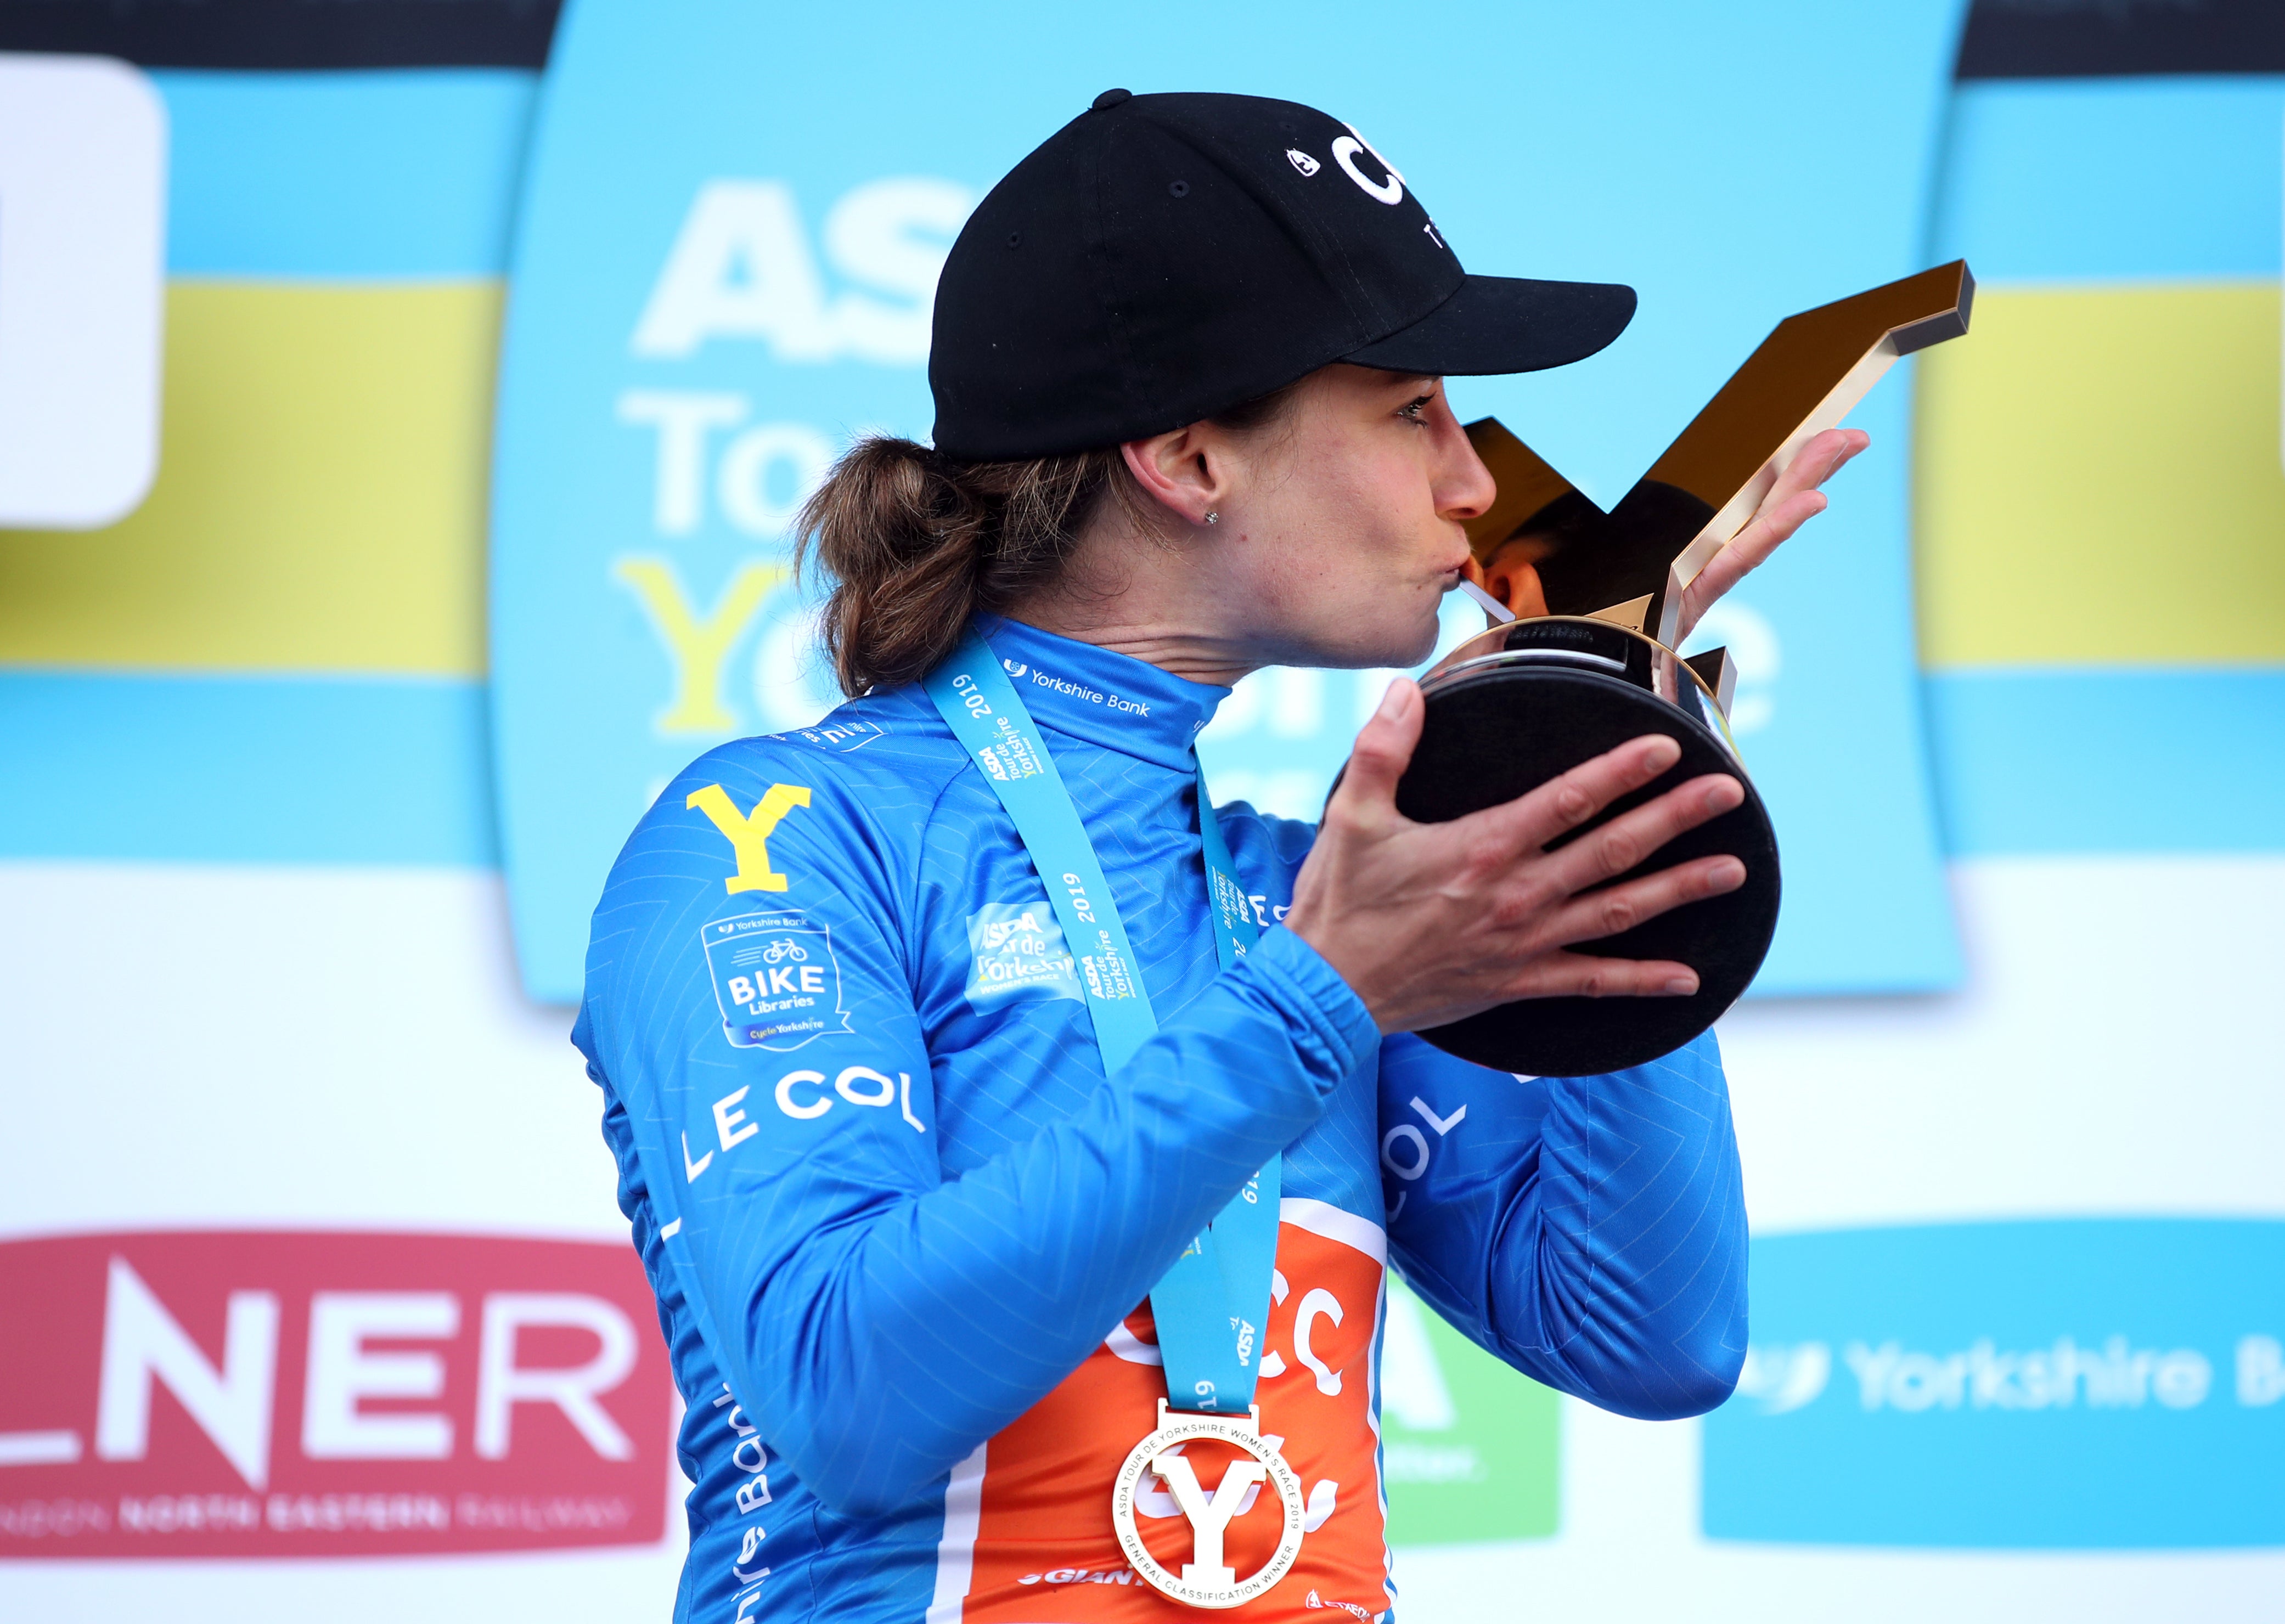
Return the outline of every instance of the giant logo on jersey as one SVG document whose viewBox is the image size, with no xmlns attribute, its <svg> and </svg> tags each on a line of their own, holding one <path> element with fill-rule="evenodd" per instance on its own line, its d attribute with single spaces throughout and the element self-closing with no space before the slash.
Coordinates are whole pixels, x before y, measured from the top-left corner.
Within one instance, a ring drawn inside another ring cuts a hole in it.
<svg viewBox="0 0 2285 1624">
<path fill-rule="evenodd" d="M 647 1543 L 663 1537 L 673 1393 L 645 1276 L 625 1243 L 401 1234 L 232 1231 L 74 1236 L 0 1243 L 0 1557 L 350 1557 Z"/>
</svg>

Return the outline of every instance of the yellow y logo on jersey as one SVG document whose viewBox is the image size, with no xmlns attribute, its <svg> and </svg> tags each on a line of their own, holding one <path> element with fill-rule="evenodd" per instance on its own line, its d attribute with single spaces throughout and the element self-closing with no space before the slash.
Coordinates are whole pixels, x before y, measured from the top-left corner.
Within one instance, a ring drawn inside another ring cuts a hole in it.
<svg viewBox="0 0 2285 1624">
<path fill-rule="evenodd" d="M 789 889 L 788 877 L 772 870 L 766 840 L 791 809 L 811 804 L 812 791 L 805 787 L 773 783 L 749 813 L 742 815 L 719 784 L 707 786 L 687 796 L 686 806 L 701 811 L 732 843 L 737 864 L 737 873 L 724 882 L 729 893 L 749 890 L 783 891 Z"/>
</svg>

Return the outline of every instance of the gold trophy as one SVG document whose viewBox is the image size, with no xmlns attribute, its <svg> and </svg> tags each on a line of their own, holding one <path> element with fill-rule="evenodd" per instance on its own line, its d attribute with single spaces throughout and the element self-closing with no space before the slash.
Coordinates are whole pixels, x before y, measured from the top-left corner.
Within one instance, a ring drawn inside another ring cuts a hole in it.
<svg viewBox="0 0 2285 1624">
<path fill-rule="evenodd" d="M 1682 961 L 1699 972 L 1700 991 L 1690 998 L 1525 1000 L 1420 1034 L 1452 1054 L 1498 1070 L 1535 1075 L 1584 1075 L 1621 1069 L 1666 1054 L 1705 1031 L 1743 992 L 1765 957 L 1779 915 L 1779 871 L 1773 828 L 1727 729 L 1735 675 L 1724 649 L 1685 658 L 1676 653 L 1682 593 L 1754 513 L 1803 443 L 1841 421 L 1897 358 L 1967 333 L 1975 284 L 1964 261 L 1957 261 L 1783 320 L 1614 509 L 1605 513 L 1494 419 L 1478 420 L 1467 432 L 1499 485 L 1494 506 L 1467 529 L 1477 561 L 1540 590 L 1531 612 L 1468 639 L 1422 679 L 1426 710 L 1422 738 L 1397 794 L 1399 810 L 1418 821 L 1441 821 L 1513 798 L 1626 740 L 1655 732 L 1676 739 L 1683 756 L 1662 778 L 1615 803 L 1568 840 L 1701 773 L 1729 772 L 1746 787 L 1739 807 L 1671 841 L 1622 880 L 1708 855 L 1732 853 L 1747 866 L 1741 889 L 1676 909 L 1618 935 L 1577 945 L 1582 954 Z"/>
</svg>

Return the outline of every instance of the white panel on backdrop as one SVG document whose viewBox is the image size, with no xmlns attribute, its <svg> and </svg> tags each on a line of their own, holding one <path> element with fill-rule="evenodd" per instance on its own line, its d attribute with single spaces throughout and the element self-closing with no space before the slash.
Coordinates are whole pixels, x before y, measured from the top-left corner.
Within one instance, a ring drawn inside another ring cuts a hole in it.
<svg viewBox="0 0 2285 1624">
<path fill-rule="evenodd" d="M 530 1006 L 517 992 L 499 875 L 482 870 L 23 863 L 0 866 L 0 1073 L 10 1079 L 9 1131 L 0 1134 L 0 1233 L 277 1223 L 329 1228 L 460 1226 L 496 1232 L 626 1239 L 627 1228 L 611 1200 L 616 1171 L 599 1130 L 601 1101 L 569 1041 L 569 1012 Z M 121 1088 L 121 1079 L 142 1079 L 88 1142 L 89 1091 Z"/>
<path fill-rule="evenodd" d="M 411 1548 L 459 1550 L 446 1563 L 364 1556 L 389 1541 L 316 1526 L 297 1560 L 0 1561 L 0 1618 L 105 1620 L 132 1615 L 161 1587 L 171 1619 L 397 1620 L 415 1613 L 488 1618 L 625 1619 L 664 1616 L 681 1561 L 683 1482 L 670 1466 L 663 1360 L 598 1126 L 601 1102 L 566 1039 L 567 1013 L 529 1006 L 516 992 L 499 876 L 467 869 L 0 863 L 0 1059 L 10 1116 L 0 1139 L 0 1265 L 42 1246 L 114 1251 L 178 1261 L 171 1275 L 143 1264 L 159 1308 L 205 1343 L 152 1379 L 145 1432 L 98 1414 L 94 1319 L 50 1298 L 104 1286 L 59 1275 L 30 1340 L 0 1327 L 0 1433 L 70 1432 L 82 1460 L 0 1455 L 0 1544 L 12 1557 L 59 1556 L 73 1540 L 116 1554 L 156 1507 L 172 1519 L 147 1544 L 188 1551 L 199 1533 L 179 1526 L 183 1503 L 255 1509 L 235 1548 L 275 1557 L 294 1542 L 296 1509 L 350 1510 L 381 1472 L 423 1470 L 445 1487 L 447 1526 Z M 484 1474 L 512 1473 L 550 1403 L 503 1405 L 513 1364 L 577 1363 L 577 1348 L 517 1355 L 502 1316 L 592 1320 L 585 1345 L 609 1356 L 630 1327 L 644 1343 L 641 1408 L 607 1358 L 591 1384 L 628 1424 L 654 1416 L 640 1439 L 597 1410 L 569 1454 L 597 1471 L 636 1451 L 632 1523 L 665 1537 L 577 1549 L 542 1530 L 546 1553 L 474 1554 L 485 1539 L 459 1502 Z M 208 1440 L 231 1417 L 180 1407 L 207 1364 L 226 1389 L 261 1347 L 271 1350 L 276 1416 L 257 1460 L 267 1492 L 255 1494 Z M 384 1385 L 412 1377 L 439 1422 L 401 1459 L 328 1425 L 342 1380 Z M 262 1347 L 224 1345 L 222 1287 L 277 1284 L 281 1258 L 302 1288 L 271 1293 L 277 1326 L 238 1325 Z M 59 1469 L 113 1474 L 112 1492 L 72 1495 L 103 1513 L 99 1527 L 41 1531 L 62 1501 L 34 1479 Z M 548 1273 L 563 1264 L 634 1278 L 631 1300 L 610 1311 Z M 321 1322 L 418 1302 L 425 1325 L 322 1330 Z M 203 1464 L 227 1495 L 175 1493 Z M 172 1345 L 154 1320 L 137 1346 Z"/>
<path fill-rule="evenodd" d="M 0 526 L 88 529 L 112 523 L 137 507 L 150 487 L 158 464 L 167 130 L 164 106 L 140 71 L 111 59 L 0 53 Z"/>
<path fill-rule="evenodd" d="M 2279 1045 L 2277 974 L 2285 943 L 2285 857 L 2151 854 L 2132 857 L 1975 859 L 1953 865 L 1953 892 L 1968 944 L 1971 981 L 1960 993 L 1918 999 L 1782 1002 L 1740 1006 L 1721 1025 L 1757 1236 L 1866 1225 L 2093 1214 L 2285 1216 L 2278 1147 L 2285 1142 L 2285 1048 Z"/>
</svg>

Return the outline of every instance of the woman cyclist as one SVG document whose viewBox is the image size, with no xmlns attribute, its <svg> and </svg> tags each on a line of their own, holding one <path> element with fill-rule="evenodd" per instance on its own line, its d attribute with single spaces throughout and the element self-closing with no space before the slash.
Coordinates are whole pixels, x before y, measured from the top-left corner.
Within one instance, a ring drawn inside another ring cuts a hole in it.
<svg viewBox="0 0 2285 1624">
<path fill-rule="evenodd" d="M 1391 1611 L 1378 1450 L 1377 1345 L 1389 1268 L 1480 1345 L 1547 1385 L 1639 1417 L 1695 1415 L 1730 1393 L 1745 1349 L 1745 1221 L 1724 1081 L 1713 1039 L 1609 1077 L 1526 1079 L 1469 1066 L 1409 1034 L 1522 997 L 1688 993 L 1691 970 L 1573 951 L 1634 921 L 1736 887 L 1741 865 L 1715 857 L 1606 887 L 1675 835 L 1739 804 L 1735 780 L 1699 778 L 1551 852 L 1554 838 L 1673 765 L 1669 741 L 1639 739 L 1511 804 L 1443 826 L 1409 823 L 1392 797 L 1422 723 L 1418 689 L 1392 683 L 1317 827 L 1204 801 L 1192 742 L 1233 682 L 1260 666 L 1402 667 L 1432 649 L 1440 600 L 1471 566 L 1461 527 L 1495 496 L 1440 380 L 1565 365 L 1601 349 L 1632 315 L 1628 288 L 1468 277 L 1402 176 L 1347 126 L 1303 106 L 1237 96 L 1109 93 L 1017 167 L 975 211 L 944 267 L 934 317 L 935 445 L 871 437 L 851 450 L 807 508 L 805 543 L 832 578 L 825 638 L 849 701 L 825 726 L 717 749 L 676 780 L 628 842 L 597 912 L 579 1030 L 682 1393 L 692 1542 L 677 1619 L 1085 1624 L 1236 1606 L 1254 1620 Z M 1861 435 L 1815 440 L 1685 606 L 1692 616 L 1809 516 Z"/>
</svg>

